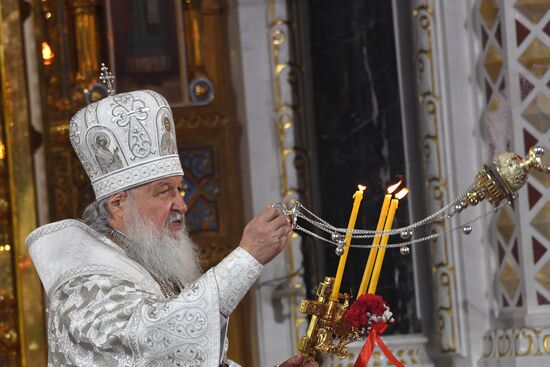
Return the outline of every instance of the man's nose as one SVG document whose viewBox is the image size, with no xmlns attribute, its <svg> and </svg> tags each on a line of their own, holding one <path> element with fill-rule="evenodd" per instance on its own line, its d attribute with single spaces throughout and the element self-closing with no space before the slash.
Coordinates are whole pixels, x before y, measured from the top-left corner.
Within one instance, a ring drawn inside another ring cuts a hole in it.
<svg viewBox="0 0 550 367">
<path fill-rule="evenodd" d="M 172 209 L 179 211 L 185 214 L 188 210 L 188 207 L 182 195 L 176 195 L 172 207 Z"/>
</svg>

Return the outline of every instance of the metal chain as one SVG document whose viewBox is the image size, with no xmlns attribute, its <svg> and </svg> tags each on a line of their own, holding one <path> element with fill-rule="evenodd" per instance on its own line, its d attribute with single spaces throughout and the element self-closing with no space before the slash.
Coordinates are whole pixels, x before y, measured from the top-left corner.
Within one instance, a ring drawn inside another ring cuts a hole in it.
<svg viewBox="0 0 550 367">
<path fill-rule="evenodd" d="M 471 190 L 472 186 L 471 186 L 449 204 L 427 217 L 419 221 L 408 226 L 384 231 L 364 230 L 341 228 L 335 227 L 312 212 L 299 202 L 296 202 L 296 206 L 300 208 L 305 214 L 300 211 L 291 210 L 286 213 L 296 216 L 310 223 L 314 226 L 324 231 L 342 234 L 346 235 L 350 232 L 353 238 L 373 238 L 377 236 L 401 234 L 400 233 L 412 230 L 435 222 L 442 221 L 458 213 L 460 211 L 455 210 L 456 205 L 460 205 L 460 202 L 466 197 L 467 193 Z M 453 209 L 447 214 L 444 214 L 451 208 Z M 313 219 L 307 216 L 306 214 L 314 218 Z"/>
<path fill-rule="evenodd" d="M 441 210 L 424 219 L 409 226 L 390 231 L 382 231 L 378 232 L 370 230 L 370 231 L 349 230 L 334 227 L 311 212 L 300 203 L 296 203 L 309 214 L 318 220 L 318 222 L 304 215 L 300 212 L 294 212 L 299 217 L 310 223 L 324 232 L 332 234 L 335 233 L 344 234 L 350 232 L 352 233 L 352 239 L 366 239 L 378 236 L 398 234 L 405 230 L 416 229 L 424 225 L 431 223 L 436 219 L 440 221 L 453 216 L 451 215 L 445 215 L 441 216 L 441 212 L 455 204 L 450 204 Z M 350 243 L 350 247 L 363 248 L 378 248 L 382 247 L 393 248 L 405 246 L 414 245 L 432 240 L 450 233 L 482 219 L 503 207 L 511 203 L 507 201 L 457 226 L 455 226 L 443 232 L 433 234 L 409 241 L 384 245 L 376 245 L 361 243 Z M 294 229 L 318 239 L 336 246 L 342 246 L 342 244 L 331 239 L 328 239 L 314 232 L 296 224 Z M 460 202 L 463 198 L 462 194 L 452 203 Z M 368 233 L 368 235 L 360 234 L 358 233 Z"/>
</svg>

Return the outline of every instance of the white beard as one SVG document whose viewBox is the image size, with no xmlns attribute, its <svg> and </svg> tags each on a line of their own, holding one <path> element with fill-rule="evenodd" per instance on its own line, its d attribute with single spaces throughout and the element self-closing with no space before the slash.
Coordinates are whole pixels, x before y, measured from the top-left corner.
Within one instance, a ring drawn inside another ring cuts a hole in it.
<svg viewBox="0 0 550 367">
<path fill-rule="evenodd" d="M 129 197 L 130 201 L 127 216 L 125 216 L 125 235 L 133 242 L 128 251 L 128 255 L 139 262 L 147 269 L 163 279 L 169 281 L 179 280 L 184 285 L 194 282 L 202 273 L 198 256 L 197 246 L 190 238 L 184 225 L 182 229 L 174 233 L 169 230 L 167 225 L 160 229 L 152 222 L 139 213 L 133 199 Z M 173 212 L 171 217 L 180 217 L 183 223 L 184 218 L 178 212 Z"/>
</svg>

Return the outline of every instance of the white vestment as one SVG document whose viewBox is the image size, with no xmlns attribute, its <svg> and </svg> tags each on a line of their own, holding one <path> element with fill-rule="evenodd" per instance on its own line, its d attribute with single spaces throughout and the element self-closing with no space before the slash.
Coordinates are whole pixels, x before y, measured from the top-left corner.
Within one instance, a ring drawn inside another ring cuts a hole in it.
<svg viewBox="0 0 550 367">
<path fill-rule="evenodd" d="M 217 366 L 223 363 L 235 364 L 224 359 L 227 346 L 225 335 L 226 330 L 220 326 L 220 315 L 229 316 L 259 275 L 262 267 L 256 259 L 243 249 L 239 247 L 216 266 L 209 270 L 194 283 L 186 287 L 178 296 L 168 299 L 164 297 L 158 284 L 143 267 L 126 256 L 125 252 L 109 239 L 76 220 L 66 220 L 41 227 L 30 234 L 26 241 L 29 251 L 48 296 L 48 322 L 49 366 L 129 366 Z"/>
</svg>

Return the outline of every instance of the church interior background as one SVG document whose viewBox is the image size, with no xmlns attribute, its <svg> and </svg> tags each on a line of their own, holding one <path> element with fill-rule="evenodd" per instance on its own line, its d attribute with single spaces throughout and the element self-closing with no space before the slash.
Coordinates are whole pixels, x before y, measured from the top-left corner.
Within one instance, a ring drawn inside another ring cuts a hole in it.
<svg viewBox="0 0 550 367">
<path fill-rule="evenodd" d="M 94 196 L 69 142 L 68 120 L 77 110 L 107 93 L 97 78 L 102 61 L 110 66 L 117 78 L 117 92 L 148 88 L 167 96 L 174 113 L 180 157 L 184 166 L 188 225 L 201 250 L 201 260 L 205 269 L 217 263 L 237 245 L 243 225 L 268 203 L 280 201 L 290 206 L 297 200 L 334 225 L 345 227 L 358 182 L 368 187 L 356 228 L 373 228 L 386 186 L 401 176 L 411 191 L 396 216 L 396 226 L 404 226 L 440 209 L 470 185 L 481 165 L 507 149 L 523 155 L 535 144 L 550 150 L 550 0 L 353 0 L 339 2 L 316 0 L 1 0 L 0 5 L 0 335 L 0 366 L 46 366 L 45 299 L 24 244 L 27 234 L 42 223 L 78 216 Z M 550 175 L 534 172 L 511 206 L 506 206 L 474 223 L 470 235 L 455 232 L 411 249 L 410 257 L 388 249 L 379 288 L 398 320 L 383 338 L 394 354 L 407 366 L 550 366 Z M 230 356 L 245 366 L 272 366 L 297 353 L 297 342 L 307 329 L 308 318 L 296 310 L 302 298 L 313 298 L 318 283 L 326 276 L 333 276 L 338 260 L 333 247 L 296 232 L 284 252 L 269 264 L 230 320 Z M 356 294 L 368 249 L 353 249 L 341 288 Z M 322 366 L 352 366 L 362 346 L 353 344 L 348 359 L 324 358 Z M 458 216 L 431 226 L 427 232 L 439 233 L 459 223 Z M 376 350 L 368 366 L 390 366 L 382 353 Z M 482 215 L 491 205 L 484 203 L 468 210 L 468 216 Z"/>
</svg>

